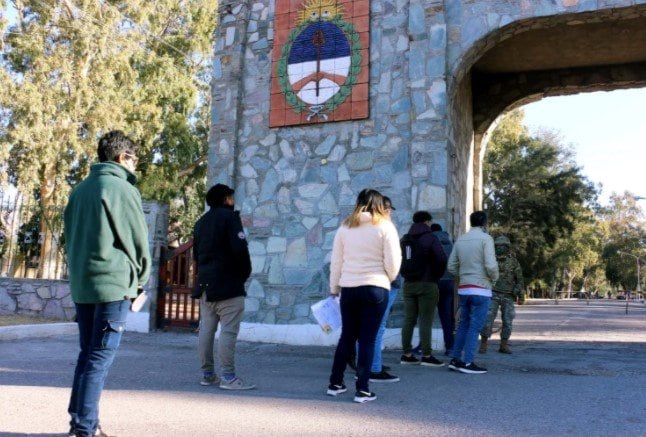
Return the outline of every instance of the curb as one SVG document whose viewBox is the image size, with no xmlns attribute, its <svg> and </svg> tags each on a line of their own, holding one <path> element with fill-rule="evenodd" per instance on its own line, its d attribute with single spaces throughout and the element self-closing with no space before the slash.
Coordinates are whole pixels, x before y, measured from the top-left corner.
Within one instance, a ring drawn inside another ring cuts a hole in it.
<svg viewBox="0 0 646 437">
<path fill-rule="evenodd" d="M 70 323 L 35 324 L 29 325 L 16 325 L 0 327 L 0 341 L 25 339 L 32 338 L 40 338 L 57 337 L 65 335 L 78 335 L 77 323 Z"/>
</svg>

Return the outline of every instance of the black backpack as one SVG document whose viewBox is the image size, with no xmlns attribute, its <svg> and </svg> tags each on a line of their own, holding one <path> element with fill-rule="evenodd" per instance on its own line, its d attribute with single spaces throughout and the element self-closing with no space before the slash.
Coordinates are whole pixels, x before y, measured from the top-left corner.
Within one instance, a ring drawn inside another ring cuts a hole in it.
<svg viewBox="0 0 646 437">
<path fill-rule="evenodd" d="M 418 281 L 422 279 L 426 270 L 427 265 L 423 249 L 419 241 L 421 234 L 412 236 L 409 234 L 405 234 L 400 241 L 402 253 L 402 261 L 400 273 L 406 281 Z"/>
</svg>

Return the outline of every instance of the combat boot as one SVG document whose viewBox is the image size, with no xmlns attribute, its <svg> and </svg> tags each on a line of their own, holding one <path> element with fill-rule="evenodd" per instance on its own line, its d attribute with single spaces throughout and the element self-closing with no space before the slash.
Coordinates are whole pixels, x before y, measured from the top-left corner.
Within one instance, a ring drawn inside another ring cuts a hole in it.
<svg viewBox="0 0 646 437">
<path fill-rule="evenodd" d="M 483 354 L 486 353 L 487 349 L 487 343 L 488 337 L 482 336 L 481 335 L 480 345 L 478 351 L 478 352 Z"/>
<path fill-rule="evenodd" d="M 499 351 L 500 353 L 511 354 L 512 352 L 509 347 L 508 344 L 508 340 L 506 339 L 501 339 L 501 341 Z"/>
</svg>

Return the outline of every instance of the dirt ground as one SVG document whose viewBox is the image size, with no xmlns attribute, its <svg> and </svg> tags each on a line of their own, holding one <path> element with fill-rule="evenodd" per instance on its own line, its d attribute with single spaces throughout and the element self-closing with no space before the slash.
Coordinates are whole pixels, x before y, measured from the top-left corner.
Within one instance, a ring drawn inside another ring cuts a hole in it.
<svg viewBox="0 0 646 437">
<path fill-rule="evenodd" d="M 51 319 L 33 315 L 11 314 L 0 314 L 0 326 L 22 325 L 31 324 L 56 323 L 63 322 L 63 320 Z"/>
</svg>

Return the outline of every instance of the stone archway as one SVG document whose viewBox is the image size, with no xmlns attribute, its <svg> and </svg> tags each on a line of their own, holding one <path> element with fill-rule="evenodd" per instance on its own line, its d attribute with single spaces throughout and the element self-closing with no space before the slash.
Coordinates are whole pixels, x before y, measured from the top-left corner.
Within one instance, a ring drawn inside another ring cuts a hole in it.
<svg viewBox="0 0 646 437">
<path fill-rule="evenodd" d="M 495 128 L 495 120 L 502 113 L 549 96 L 565 95 L 596 91 L 606 91 L 646 86 L 646 6 L 525 20 L 512 26 L 513 30 L 504 28 L 487 37 L 487 47 L 494 41 L 500 41 L 481 55 L 472 66 L 469 73 L 473 100 L 474 154 L 473 170 L 474 176 L 473 199 L 475 208 L 481 206 L 482 181 L 481 168 L 489 133 Z"/>
<path fill-rule="evenodd" d="M 290 0 L 288 10 L 278 10 L 277 0 L 221 0 L 213 63 L 212 114 L 208 168 L 208 183 L 224 182 L 234 186 L 243 222 L 249 234 L 253 263 L 245 321 L 273 325 L 311 324 L 309 304 L 326 293 L 325 266 L 340 218 L 349 212 L 359 191 L 367 186 L 378 188 L 395 200 L 400 231 L 407 229 L 413 211 L 426 208 L 454 237 L 465 231 L 468 214 L 480 204 L 481 179 L 480 168 L 488 131 L 499 114 L 515 106 L 550 95 L 644 85 L 646 57 L 643 52 L 646 9 L 643 0 L 521 0 L 492 2 L 488 0 L 371 0 L 368 8 L 370 36 L 369 118 L 317 125 L 271 127 L 271 77 L 277 66 L 272 60 L 277 46 L 274 35 L 276 17 L 287 18 L 304 0 Z M 352 0 L 329 0 L 342 3 L 350 11 Z M 631 48 L 622 54 L 617 48 L 621 45 Z M 549 56 L 556 47 L 563 55 Z M 628 29 L 636 35 L 622 34 Z"/>
</svg>

